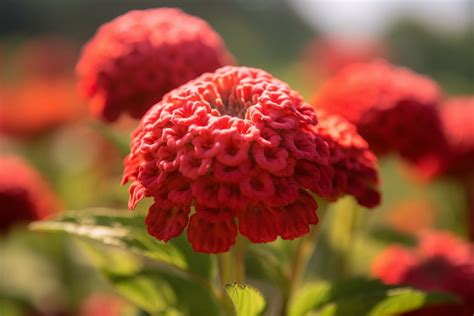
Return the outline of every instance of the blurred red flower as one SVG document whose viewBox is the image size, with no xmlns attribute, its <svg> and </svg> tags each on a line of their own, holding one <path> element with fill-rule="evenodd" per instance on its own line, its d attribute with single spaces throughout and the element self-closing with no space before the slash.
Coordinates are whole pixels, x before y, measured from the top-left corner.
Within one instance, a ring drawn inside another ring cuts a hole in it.
<svg viewBox="0 0 474 316">
<path fill-rule="evenodd" d="M 422 199 L 411 199 L 399 202 L 387 213 L 389 222 L 393 228 L 400 232 L 410 234 L 415 234 L 419 232 L 433 227 L 435 221 L 437 210 L 429 201 Z"/>
<path fill-rule="evenodd" d="M 359 41 L 339 39 L 316 39 L 307 46 L 303 54 L 303 62 L 310 67 L 307 69 L 318 76 L 317 77 L 321 76 L 325 77 L 333 75 L 345 67 L 351 64 L 356 63 L 368 62 L 378 58 L 387 57 L 388 53 L 387 47 L 380 42 L 364 40 Z"/>
<path fill-rule="evenodd" d="M 49 132 L 56 128 L 79 119 L 85 114 L 83 108 L 80 103 L 73 82 L 69 80 L 63 80 L 57 79 L 53 80 L 37 79 L 32 79 L 12 87 L 7 87 L 2 91 L 0 91 L 0 133 L 9 136 L 29 137 Z"/>
<path fill-rule="evenodd" d="M 376 207 L 380 202 L 381 197 L 377 187 L 379 182 L 378 173 L 377 159 L 374 154 L 370 151 L 367 142 L 356 132 L 356 127 L 340 116 L 330 115 L 318 111 L 319 124 L 315 127 L 316 132 L 324 138 L 329 145 L 330 153 L 329 161 L 335 172 L 333 183 L 331 196 L 337 197 L 343 194 L 349 194 L 355 196 L 359 204 L 368 207 Z"/>
<path fill-rule="evenodd" d="M 55 195 L 47 184 L 36 171 L 20 158 L 11 156 L 4 156 L 0 158 L 1 173 L 0 171 L 0 233 L 5 234 L 14 226 L 20 224 L 42 219 L 47 216 L 58 211 L 59 207 L 58 201 Z"/>
<path fill-rule="evenodd" d="M 463 316 L 471 316 L 474 312 L 474 245 L 464 242 L 447 232 L 431 232 L 420 236 L 418 247 L 414 250 L 399 246 L 391 246 L 374 259 L 372 269 L 373 275 L 379 278 L 387 284 L 407 284 L 425 290 L 435 290 L 448 292 L 457 295 L 461 300 L 461 304 L 446 304 L 429 307 L 416 311 L 404 314 L 404 315 L 417 316 L 425 315 L 450 316 L 456 315 Z"/>
<path fill-rule="evenodd" d="M 325 140 L 312 129 L 317 121 L 313 110 L 299 95 L 285 84 L 262 70 L 243 67 L 224 67 L 211 74 L 205 74 L 169 93 L 144 116 L 139 127 L 132 136 L 131 153 L 125 160 L 124 183 L 131 180 L 129 208 L 134 208 L 138 201 L 151 195 L 156 203 L 150 208 L 146 221 L 149 233 L 161 240 L 166 241 L 180 234 L 187 225 L 188 238 L 194 249 L 199 252 L 214 253 L 227 251 L 234 242 L 237 233 L 236 216 L 240 233 L 255 243 L 274 241 L 278 236 L 284 239 L 293 239 L 309 233 L 309 227 L 319 222 L 316 213 L 317 205 L 309 190 L 322 197 L 332 197 L 332 186 L 334 171 L 329 164 L 329 147 Z M 193 200 L 196 212 L 190 215 Z"/>
<path fill-rule="evenodd" d="M 428 178 L 432 178 L 438 176 L 446 176 L 456 178 L 462 181 L 469 177 L 474 177 L 474 96 L 466 96 L 464 97 L 454 97 L 445 101 L 440 108 L 442 124 L 447 146 L 446 150 L 439 151 L 435 157 L 421 162 L 418 167 L 421 174 Z"/>
<path fill-rule="evenodd" d="M 86 44 L 77 66 L 77 72 L 80 78 L 79 88 L 87 97 L 92 98 L 92 110 L 99 117 L 107 121 L 115 121 L 123 111 L 135 118 L 141 118 L 150 107 L 161 99 L 165 93 L 206 72 L 211 72 L 224 65 L 233 64 L 234 60 L 227 50 L 221 38 L 205 21 L 173 8 L 162 8 L 139 11 L 131 11 L 102 26 L 91 40 Z"/>
<path fill-rule="evenodd" d="M 74 64 L 76 59 L 77 51 L 76 45 L 71 41 L 58 37 L 41 37 L 30 40 L 21 46 L 17 52 L 14 58 L 26 79 L 54 79 L 71 78 L 74 73 Z"/>
<path fill-rule="evenodd" d="M 358 131 L 369 144 L 371 149 L 378 155 L 384 155 L 390 153 L 398 153 L 411 162 L 416 162 L 437 150 L 444 145 L 441 125 L 437 105 L 440 99 L 440 92 L 437 84 L 428 78 L 417 74 L 405 68 L 399 68 L 380 60 L 367 63 L 354 64 L 345 68 L 325 83 L 313 99 L 313 105 L 317 108 L 321 108 L 330 113 L 341 115 L 357 126 Z"/>
<path fill-rule="evenodd" d="M 115 296 L 108 294 L 99 293 L 95 293 L 86 298 L 86 299 L 82 304 L 80 310 L 79 316 L 118 316 L 123 315 L 123 311 L 126 305 L 124 301 Z"/>
</svg>

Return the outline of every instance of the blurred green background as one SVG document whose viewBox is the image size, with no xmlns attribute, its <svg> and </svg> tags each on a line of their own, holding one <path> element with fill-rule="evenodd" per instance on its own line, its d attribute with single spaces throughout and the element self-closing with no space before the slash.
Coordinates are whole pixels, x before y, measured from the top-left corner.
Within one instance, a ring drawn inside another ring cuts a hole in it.
<svg viewBox="0 0 474 316">
<path fill-rule="evenodd" d="M 22 52 L 29 43 L 49 38 L 64 39 L 72 49 L 73 58 L 66 64 L 63 75 L 73 85 L 74 60 L 79 54 L 81 45 L 91 37 L 100 25 L 130 10 L 165 6 L 178 7 L 209 22 L 222 37 L 240 65 L 263 68 L 288 83 L 309 100 L 324 77 L 310 66 L 315 62 L 311 45 L 320 41 L 358 42 L 362 39 L 378 43 L 384 48 L 382 56 L 397 64 L 407 66 L 438 81 L 447 95 L 474 94 L 474 36 L 473 1 L 411 1 L 380 1 L 378 5 L 391 4 L 392 9 L 375 17 L 370 15 L 377 7 L 376 1 L 358 1 L 250 0 L 157 1 L 143 0 L 0 0 L 0 89 L 13 86 L 20 91 L 28 85 L 28 69 L 20 69 Z M 64 210 L 101 206 L 126 209 L 129 190 L 120 186 L 122 156 L 94 121 L 82 115 L 56 129 L 28 136 L 0 135 L 0 153 L 20 154 L 33 164 L 52 185 L 62 201 Z M 65 315 L 78 315 L 79 306 L 94 292 L 111 292 L 105 281 L 97 275 L 76 245 L 61 237 L 32 234 L 22 227 L 0 239 L 0 313 L 39 315 L 46 304 L 59 315 L 63 310 Z M 351 246 L 358 255 L 351 264 L 348 273 L 364 275 L 375 252 L 394 240 L 408 241 L 409 232 L 395 232 L 397 226 L 420 208 L 418 229 L 434 226 L 464 234 L 462 193 L 455 183 L 443 182 L 428 185 L 415 181 L 403 165 L 392 156 L 380 162 L 384 203 L 378 210 L 363 213 L 355 223 L 363 228 Z M 357 5 L 372 8 L 366 15 L 344 15 L 333 25 L 330 20 L 317 20 L 323 15 L 352 10 Z M 334 263 L 315 257 L 313 264 L 323 278 L 336 278 Z M 116 125 L 111 132 L 126 139 L 137 122 L 124 121 Z M 320 240 L 321 253 L 331 253 L 331 243 L 338 238 L 328 235 Z M 370 32 L 364 27 L 357 33 L 358 20 L 362 25 L 365 19 L 375 21 Z M 331 218 L 339 214 L 336 209 L 323 224 L 325 230 L 330 231 Z M 54 104 L 44 95 L 36 98 L 34 102 Z M 432 15 L 428 24 L 423 14 L 436 9 L 437 15 Z M 77 99 L 78 106 L 87 109 L 86 102 Z M 401 205 L 409 210 L 402 214 Z M 131 315 L 139 312 L 129 308 Z M 448 27 L 450 18 L 454 27 Z"/>
</svg>

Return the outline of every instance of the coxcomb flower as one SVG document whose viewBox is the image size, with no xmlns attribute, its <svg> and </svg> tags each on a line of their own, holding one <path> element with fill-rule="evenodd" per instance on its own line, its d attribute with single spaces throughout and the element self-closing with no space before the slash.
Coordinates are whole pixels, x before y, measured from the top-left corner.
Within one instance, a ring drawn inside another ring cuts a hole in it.
<svg viewBox="0 0 474 316">
<path fill-rule="evenodd" d="M 427 160 L 425 164 L 421 163 L 418 167 L 421 174 L 428 178 L 432 178 L 442 176 L 460 179 L 461 181 L 467 177 L 474 177 L 474 96 L 465 96 L 463 97 L 456 97 L 448 99 L 440 106 L 441 117 L 446 144 L 446 148 L 440 148 L 435 158 L 431 160 Z"/>
<path fill-rule="evenodd" d="M 457 181 L 464 189 L 468 230 L 470 240 L 474 241 L 474 96 L 451 97 L 445 101 L 440 108 L 443 129 L 446 146 L 440 147 L 436 154 L 418 162 L 415 167 L 416 175 L 428 180 L 440 177 L 447 178 Z"/>
<path fill-rule="evenodd" d="M 391 246 L 374 259 L 372 270 L 372 274 L 388 284 L 406 284 L 424 290 L 444 291 L 458 296 L 462 302 L 458 304 L 444 304 L 425 308 L 405 314 L 407 316 L 427 316 L 431 315 L 442 316 L 471 316 L 474 312 L 474 246 L 461 240 L 447 232 L 429 232 L 420 236 L 419 242 L 416 249 L 410 249 L 399 246 Z"/>
<path fill-rule="evenodd" d="M 65 78 L 72 79 L 73 75 L 75 61 L 77 57 L 77 48 L 75 44 L 66 39 L 58 37 L 41 37 L 25 42 L 15 54 L 14 61 L 21 72 L 23 76 L 29 79 L 45 79 L 49 80 L 54 79 L 63 79 Z"/>
<path fill-rule="evenodd" d="M 8 156 L 0 157 L 0 164 L 1 168 L 0 177 L 0 233 L 5 235 L 13 226 L 41 219 L 59 210 L 56 197 L 47 184 L 36 171 L 31 168 L 26 162 L 16 157 Z"/>
<path fill-rule="evenodd" d="M 355 126 L 340 116 L 334 115 L 329 115 L 323 112 L 318 112 L 318 117 L 319 123 L 314 127 L 315 131 L 327 141 L 330 150 L 329 161 L 335 172 L 334 177 L 331 196 L 335 198 L 345 194 L 353 195 L 357 200 L 359 204 L 368 207 L 376 207 L 380 202 L 380 194 L 377 189 L 379 181 L 378 174 L 377 160 L 374 154 L 369 150 L 369 146 L 365 140 L 358 134 Z"/>
<path fill-rule="evenodd" d="M 440 97 L 438 85 L 428 78 L 417 74 L 407 69 L 396 67 L 380 59 L 372 62 L 349 65 L 327 81 L 316 95 L 312 102 L 315 107 L 323 109 L 332 114 L 341 115 L 357 126 L 358 131 L 369 144 L 371 149 L 378 155 L 383 155 L 391 153 L 398 153 L 404 158 L 413 163 L 431 154 L 443 145 L 442 129 L 437 108 Z"/>
<path fill-rule="evenodd" d="M 82 303 L 80 307 L 79 316 L 114 316 L 127 315 L 126 310 L 127 312 L 128 307 L 126 303 L 119 298 L 109 294 L 105 293 L 94 293 L 86 298 Z"/>
<path fill-rule="evenodd" d="M 181 233 L 187 227 L 188 239 L 196 251 L 208 253 L 225 252 L 233 245 L 238 231 L 254 243 L 271 242 L 279 236 L 283 239 L 293 239 L 309 233 L 310 226 L 319 222 L 316 213 L 317 205 L 310 192 L 322 197 L 332 197 L 334 171 L 329 162 L 329 147 L 324 138 L 315 132 L 314 126 L 317 122 L 315 112 L 295 91 L 263 70 L 228 66 L 202 76 L 170 92 L 143 117 L 138 128 L 132 135 L 131 152 L 126 158 L 123 182 L 131 181 L 129 206 L 132 210 L 138 201 L 146 197 L 153 197 L 155 203 L 150 207 L 146 221 L 150 234 L 165 242 Z"/>
<path fill-rule="evenodd" d="M 345 67 L 355 63 L 369 62 L 378 58 L 386 57 L 388 54 L 388 50 L 386 46 L 379 42 L 373 41 L 361 41 L 363 40 L 351 41 L 334 38 L 328 38 L 324 39 L 317 39 L 311 42 L 305 50 L 303 57 L 303 62 L 309 66 L 309 70 L 318 75 L 325 77 L 329 75 L 333 75 Z"/>
<path fill-rule="evenodd" d="M 206 72 L 212 71 L 224 65 L 234 64 L 233 58 L 227 50 L 220 36 L 202 19 L 187 14 L 178 9 L 170 8 L 139 10 L 131 11 L 102 26 L 84 48 L 76 69 L 80 80 L 79 86 L 81 91 L 92 100 L 92 111 L 105 121 L 115 121 L 124 111 L 136 118 L 141 118 L 150 107 L 161 99 L 164 94 L 186 82 Z"/>
</svg>

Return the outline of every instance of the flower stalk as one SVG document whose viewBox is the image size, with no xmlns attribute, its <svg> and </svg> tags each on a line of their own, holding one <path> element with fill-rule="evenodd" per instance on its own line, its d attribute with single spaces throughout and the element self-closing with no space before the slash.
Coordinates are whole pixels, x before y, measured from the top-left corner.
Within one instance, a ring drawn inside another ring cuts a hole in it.
<svg viewBox="0 0 474 316">
<path fill-rule="evenodd" d="M 304 237 L 299 240 L 295 252 L 290 268 L 288 286 L 284 294 L 281 312 L 283 316 L 288 314 L 288 306 L 296 290 L 299 286 L 308 264 L 315 250 L 319 226 L 312 226 L 309 233 Z M 327 203 L 323 201 L 318 201 L 320 206 L 319 209 L 319 217 L 322 218 L 327 208 Z"/>
</svg>

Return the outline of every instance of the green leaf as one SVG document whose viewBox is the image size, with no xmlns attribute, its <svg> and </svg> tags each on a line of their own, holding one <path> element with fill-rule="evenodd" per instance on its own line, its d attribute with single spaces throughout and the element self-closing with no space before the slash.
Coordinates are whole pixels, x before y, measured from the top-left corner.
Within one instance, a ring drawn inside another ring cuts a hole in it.
<svg viewBox="0 0 474 316">
<path fill-rule="evenodd" d="M 109 273 L 104 271 L 104 274 L 109 281 L 114 287 L 117 292 L 129 300 L 134 304 L 153 315 L 158 314 L 173 314 L 177 315 L 182 314 L 176 309 L 177 303 L 177 298 L 171 286 L 164 280 L 152 272 L 142 271 L 136 274 L 125 274 Z"/>
<path fill-rule="evenodd" d="M 148 262 L 144 262 L 134 255 L 123 250 L 84 240 L 78 240 L 78 244 L 91 261 L 115 289 L 122 296 L 153 315 L 170 316 L 185 314 L 191 316 L 205 315 L 210 316 L 218 315 L 218 309 L 213 288 L 202 278 L 198 279 L 184 275 L 172 273 Z M 166 298 L 171 296 L 162 294 L 168 293 L 172 289 L 172 299 L 156 299 L 154 305 L 148 306 L 146 299 L 152 297 L 154 292 Z M 153 281 L 153 285 L 158 290 L 153 290 L 148 284 L 147 277 Z M 154 312 L 161 308 L 166 308 L 160 312 Z M 139 289 L 135 288 L 138 282 Z M 166 284 L 163 288 L 160 284 Z M 174 307 L 178 306 L 179 310 Z"/>
<path fill-rule="evenodd" d="M 314 315 L 325 316 L 342 316 L 346 315 L 357 316 L 386 316 L 399 314 L 421 308 L 426 306 L 449 302 L 454 302 L 455 298 L 449 294 L 438 292 L 426 292 L 408 287 L 393 286 L 385 285 L 376 280 L 368 280 L 359 279 L 355 280 L 347 280 L 343 282 L 332 284 L 324 282 L 316 283 L 312 283 L 305 286 L 296 294 L 294 299 L 290 306 L 290 316 Z"/>
<path fill-rule="evenodd" d="M 144 215 L 134 214 L 125 211 L 119 212 L 106 209 L 89 209 L 91 210 L 73 211 L 65 212 L 57 217 L 44 221 L 35 222 L 31 226 L 32 230 L 48 232 L 63 232 L 74 236 L 96 241 L 106 245 L 117 247 L 148 258 L 163 264 L 169 268 L 174 268 L 180 271 L 187 269 L 188 265 L 184 255 L 180 250 L 171 243 L 166 244 L 155 239 L 148 235 L 144 222 Z"/>
<path fill-rule="evenodd" d="M 237 316 L 256 316 L 261 315 L 265 308 L 266 304 L 264 299 L 260 292 L 254 288 L 248 285 L 242 285 L 234 283 L 235 284 L 229 284 L 224 287 L 233 304 L 235 308 Z"/>
</svg>

